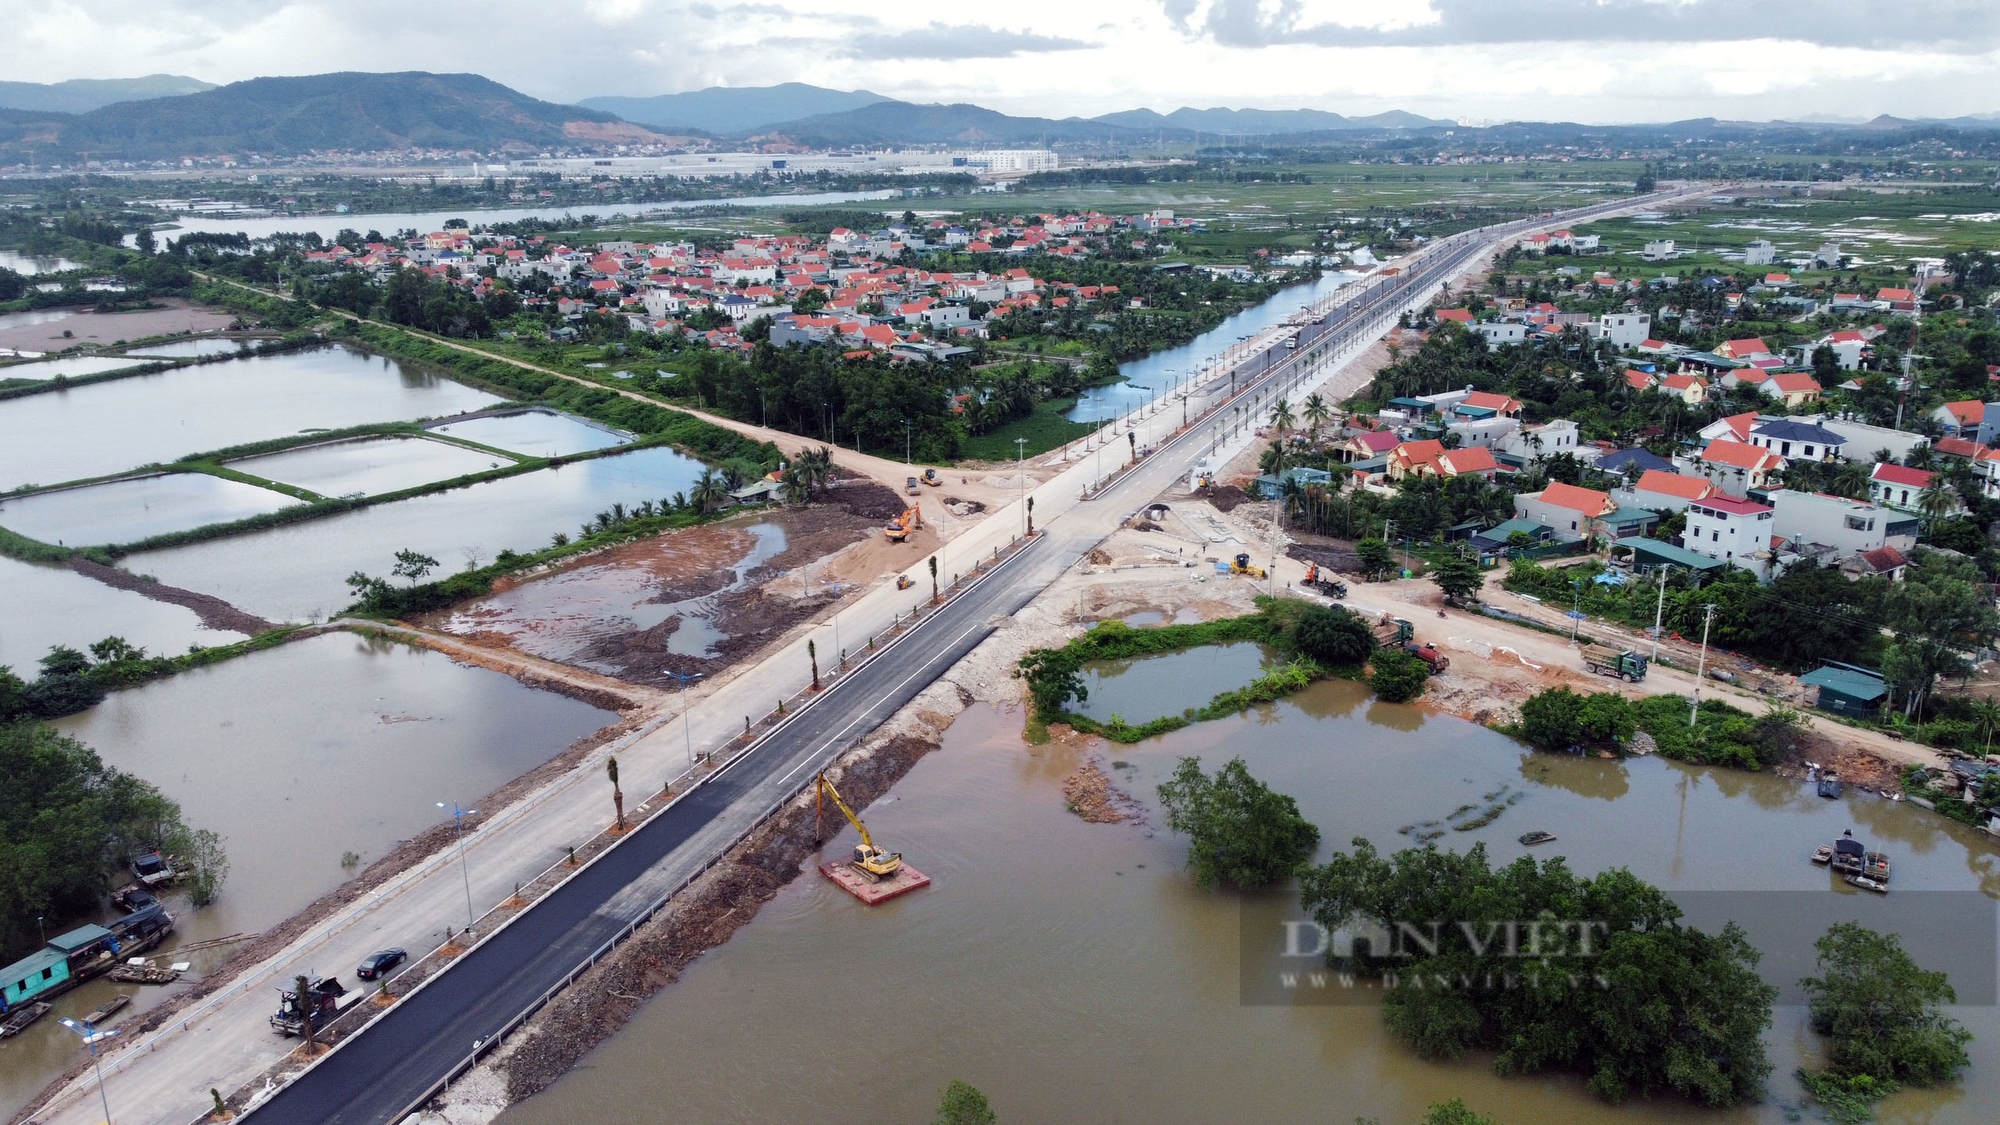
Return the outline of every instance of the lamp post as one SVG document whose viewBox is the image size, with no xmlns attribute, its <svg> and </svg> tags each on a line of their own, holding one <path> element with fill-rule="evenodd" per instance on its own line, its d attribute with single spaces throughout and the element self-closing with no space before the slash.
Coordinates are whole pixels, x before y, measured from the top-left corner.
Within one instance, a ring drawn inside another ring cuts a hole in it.
<svg viewBox="0 0 2000 1125">
<path fill-rule="evenodd" d="M 79 1035 L 90 1051 L 96 1074 L 106 1125 L 111 1125 L 111 1118 L 101 1065 L 101 1058 L 96 1046 L 98 1041 L 116 1036 L 118 1030 L 96 1031 L 90 1023 L 82 1022 L 69 1018 L 62 1018 L 59 1023 Z"/>
<path fill-rule="evenodd" d="M 669 670 L 666 674 L 674 677 L 680 682 L 684 739 L 690 767 L 695 763 L 691 741 L 691 717 L 686 704 L 686 688 L 689 681 L 703 677 L 701 673 L 683 673 Z"/>
<path fill-rule="evenodd" d="M 472 934 L 474 922 L 473 908 L 469 884 L 469 871 L 464 844 L 463 817 L 478 813 L 477 809 L 462 809 L 455 803 L 436 802 L 436 806 L 451 812 L 454 817 L 458 837 L 457 844 L 461 862 L 462 878 L 464 885 L 468 915 L 467 933 Z"/>
<path fill-rule="evenodd" d="M 1024 540 L 1028 532 L 1025 487 L 1025 438 L 1017 438 L 1017 474 L 1020 498 L 1018 502 L 1022 510 L 1023 527 L 1022 536 Z"/>
</svg>

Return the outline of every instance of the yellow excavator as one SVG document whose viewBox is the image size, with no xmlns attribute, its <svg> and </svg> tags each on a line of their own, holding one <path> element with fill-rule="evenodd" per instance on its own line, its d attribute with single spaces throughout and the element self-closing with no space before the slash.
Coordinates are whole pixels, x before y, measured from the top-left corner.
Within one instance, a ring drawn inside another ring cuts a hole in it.
<svg viewBox="0 0 2000 1125">
<path fill-rule="evenodd" d="M 886 536 L 890 542 L 905 542 L 913 532 L 922 528 L 920 505 L 913 505 L 885 527 Z"/>
<path fill-rule="evenodd" d="M 816 834 L 824 800 L 829 798 L 855 828 L 861 837 L 861 843 L 855 846 L 850 866 L 871 882 L 880 882 L 895 875 L 902 867 L 902 854 L 885 852 L 875 846 L 866 827 L 822 773 L 816 779 Z"/>
</svg>

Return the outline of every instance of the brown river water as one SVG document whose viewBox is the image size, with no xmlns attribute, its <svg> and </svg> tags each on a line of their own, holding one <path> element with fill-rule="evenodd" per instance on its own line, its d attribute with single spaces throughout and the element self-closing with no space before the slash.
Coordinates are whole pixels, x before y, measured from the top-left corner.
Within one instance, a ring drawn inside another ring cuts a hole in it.
<svg viewBox="0 0 2000 1125">
<path fill-rule="evenodd" d="M 1674 892 L 1702 916 L 1741 917 L 1765 952 L 1764 977 L 1785 986 L 1809 970 L 1810 933 L 1773 939 L 1790 918 L 1833 908 L 1883 929 L 1914 930 L 1955 901 L 1962 930 L 1920 936 L 1973 947 L 1972 970 L 1954 969 L 1975 1063 L 1958 1088 L 1901 1093 L 1880 1107 L 1883 1122 L 1986 1122 L 2000 1098 L 2000 1019 L 1993 1004 L 1992 901 L 2000 892 L 1995 843 L 1929 812 L 1867 796 L 1827 802 L 1778 777 L 1693 769 L 1653 758 L 1614 762 L 1539 754 L 1473 723 L 1373 701 L 1360 685 L 1329 681 L 1276 705 L 1100 755 L 1119 785 L 1147 804 L 1149 824 L 1091 826 L 1065 810 L 1059 785 L 1081 758 L 1077 749 L 1024 745 L 1020 712 L 975 706 L 885 799 L 865 812 L 872 833 L 934 878 L 934 886 L 871 910 L 812 873 L 798 878 L 726 945 L 706 955 L 558 1085 L 502 1115 L 504 1125 L 566 1125 L 575 1121 L 864 1123 L 929 1120 L 944 1084 L 959 1077 L 985 1090 L 1003 1122 L 1415 1121 L 1430 1104 L 1457 1096 L 1508 1125 L 1539 1123 L 1777 1122 L 1798 1119 L 1795 1070 L 1816 1048 L 1793 988 L 1781 1002 L 1766 1040 L 1774 1070 L 1764 1104 L 1709 1112 L 1669 1098 L 1607 1106 L 1568 1076 L 1496 1077 L 1486 1057 L 1447 1065 L 1421 1061 L 1386 1032 L 1378 1008 L 1317 1003 L 1245 1003 L 1244 939 L 1296 908 L 1295 891 L 1250 896 L 1197 890 L 1182 868 L 1186 844 L 1162 828 L 1153 793 L 1181 755 L 1200 755 L 1211 769 L 1236 753 L 1322 828 L 1322 854 L 1361 834 L 1388 851 L 1408 843 L 1399 829 L 1505 793 L 1497 821 L 1438 841 L 1455 850 L 1483 840 L 1498 863 L 1525 852 L 1515 837 L 1534 828 L 1560 834 L 1540 855 L 1563 854 L 1584 873 L 1621 865 Z M 1806 861 L 1811 847 L 1849 828 L 1894 855 L 1896 894 L 1864 900 Z M 1191 697 L 1184 675 L 1160 676 L 1162 696 Z M 837 859 L 853 833 L 830 840 L 825 855 Z"/>
</svg>

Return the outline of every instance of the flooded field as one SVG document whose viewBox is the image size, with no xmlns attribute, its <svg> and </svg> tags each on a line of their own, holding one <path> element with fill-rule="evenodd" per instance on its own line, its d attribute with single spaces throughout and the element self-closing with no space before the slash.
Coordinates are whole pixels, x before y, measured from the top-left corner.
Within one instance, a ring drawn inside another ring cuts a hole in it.
<svg viewBox="0 0 2000 1125">
<path fill-rule="evenodd" d="M 151 536 L 237 520 L 299 503 L 294 497 L 249 484 L 198 473 L 168 473 L 0 500 L 0 526 L 42 542 L 75 546 L 132 543 Z"/>
<path fill-rule="evenodd" d="M 328 443 L 230 462 L 230 468 L 332 497 L 381 494 L 497 468 L 513 462 L 492 455 L 443 442 L 414 438 L 385 437 Z"/>
<path fill-rule="evenodd" d="M 63 644 L 80 650 L 107 636 L 116 635 L 155 654 L 184 652 L 192 644 L 212 646 L 242 639 L 242 634 L 204 628 L 193 611 L 114 588 L 62 567 L 36 565 L 0 556 L 0 666 L 9 666 L 28 679 L 34 676 L 37 662 L 52 645 Z"/>
<path fill-rule="evenodd" d="M 609 429 L 577 418 L 542 410 L 533 410 L 509 414 L 488 416 L 431 427 L 435 432 L 533 457 L 565 456 L 608 448 L 625 443 L 630 439 Z"/>
<path fill-rule="evenodd" d="M 1085 665 L 1084 677 L 1089 696 L 1075 710 L 1103 723 L 1118 715 L 1134 726 L 1202 705 L 1221 692 L 1245 686 L 1256 679 L 1277 654 L 1258 643 L 1245 641 L 1127 660 L 1093 662 Z"/>
<path fill-rule="evenodd" d="M 0 453 L 0 490 L 104 475 L 232 445 L 290 435 L 311 428 L 331 429 L 365 423 L 444 416 L 493 405 L 493 396 L 387 359 L 332 347 L 188 368 L 63 390 L 0 403 L 0 431 L 15 436 Z"/>
<path fill-rule="evenodd" d="M 305 620 L 337 612 L 354 600 L 344 580 L 357 570 L 380 576 L 388 574 L 396 551 L 411 548 L 440 560 L 440 576 L 464 568 L 470 556 L 489 562 L 500 549 L 526 550 L 546 545 L 554 532 L 576 535 L 580 524 L 616 501 L 630 506 L 648 498 L 656 502 L 685 490 L 703 470 L 701 463 L 665 447 L 584 461 L 254 533 L 130 556 L 120 564 L 134 573 L 151 573 L 169 583 L 218 596 L 244 609 L 275 620 Z"/>
<path fill-rule="evenodd" d="M 47 273 L 61 272 L 83 268 L 82 264 L 60 256 L 48 255 L 26 255 L 14 250 L 0 250 L 0 267 L 25 276 Z"/>
<path fill-rule="evenodd" d="M 15 379 L 51 380 L 57 378 L 71 378 L 139 366 L 145 359 L 122 356 L 72 356 L 66 357 L 0 366 L 0 380 Z"/>
<path fill-rule="evenodd" d="M 176 297 L 154 301 L 154 307 L 102 313 L 88 307 L 74 306 L 0 315 L 0 353 L 14 351 L 45 353 L 85 344 L 113 347 L 132 341 L 156 337 L 223 330 L 235 320 L 233 313 L 192 305 Z"/>
<path fill-rule="evenodd" d="M 1866 797 L 1826 802 L 1775 776 L 1693 770 L 1653 758 L 1621 762 L 1544 755 L 1461 720 L 1373 701 L 1362 686 L 1335 680 L 1267 708 L 1104 753 L 1115 782 L 1150 808 L 1150 824 L 1094 826 L 1065 811 L 1060 782 L 1081 760 L 1075 748 L 1023 744 L 1020 714 L 975 707 L 866 819 L 877 841 L 906 855 L 936 881 L 932 887 L 870 910 L 815 874 L 800 876 L 724 947 L 706 955 L 566 1079 L 500 1118 L 507 1125 L 541 1125 L 616 1118 L 634 1104 L 673 1104 L 676 1118 L 707 1123 L 801 1120 L 830 1123 L 927 1120 L 945 1083 L 959 1077 L 985 1090 L 1003 1122 L 1417 1121 L 1428 1105 L 1456 1096 L 1506 1124 L 1666 1125 L 1694 1120 L 1721 1125 L 1799 1121 L 1792 1070 L 1814 1049 L 1802 1007 L 1781 1006 L 1766 1040 L 1775 1069 L 1765 1104 L 1707 1112 L 1667 1098 L 1606 1105 L 1568 1076 L 1497 1077 L 1489 1055 L 1449 1065 L 1422 1061 L 1388 1033 L 1375 1006 L 1245 1003 L 1241 934 L 1297 906 L 1292 891 L 1251 896 L 1197 890 L 1182 867 L 1186 843 L 1163 830 L 1153 794 L 1182 754 L 1200 755 L 1211 770 L 1237 754 L 1322 829 L 1322 855 L 1360 834 L 1391 850 L 1409 841 L 1399 829 L 1499 793 L 1522 795 L 1491 823 L 1438 841 L 1457 851 L 1483 840 L 1500 863 L 1526 852 L 1514 837 L 1533 828 L 1559 833 L 1540 855 L 1563 854 L 1584 873 L 1625 865 L 1642 878 L 1705 901 L 1728 916 L 1754 914 L 1771 901 L 1820 903 L 1890 930 L 1932 889 L 2000 895 L 2000 870 L 1991 841 L 1918 809 Z M 1979 1036 L 1961 1088 L 1900 1093 L 1882 1105 L 1881 1121 L 1930 1125 L 1985 1122 L 2000 1091 L 2000 1019 L 1991 1003 L 1994 981 L 1955 976 L 1961 995 L 1984 998 L 1953 1013 Z M 1848 828 L 1893 852 L 1901 903 L 1831 890 L 1827 872 L 1806 862 L 1809 849 Z M 1766 979 L 1796 978 L 1799 950 L 1766 953 Z M 895 1066 L 857 1066 L 857 1029 L 870 1057 L 895 1059 Z M 854 842 L 846 830 L 821 853 L 836 858 Z M 715 1059 L 733 1060 L 729 1082 L 713 1081 Z"/>
</svg>

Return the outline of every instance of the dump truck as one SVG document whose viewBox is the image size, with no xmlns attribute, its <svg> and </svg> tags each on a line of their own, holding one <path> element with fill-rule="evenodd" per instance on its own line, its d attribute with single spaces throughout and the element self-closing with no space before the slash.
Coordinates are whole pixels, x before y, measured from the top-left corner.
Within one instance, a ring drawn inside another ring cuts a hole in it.
<svg viewBox="0 0 2000 1125">
<path fill-rule="evenodd" d="M 1436 675 L 1445 671 L 1450 665 L 1450 659 L 1434 646 L 1429 644 L 1406 643 L 1403 647 L 1405 652 L 1425 662 L 1429 667 L 1431 675 Z"/>
<path fill-rule="evenodd" d="M 1304 582 L 1305 587 L 1318 590 L 1334 598 L 1346 597 L 1349 588 L 1342 582 L 1323 575 L 1317 563 L 1309 562 Z"/>
<path fill-rule="evenodd" d="M 1266 577 L 1266 570 L 1252 563 L 1248 553 L 1238 553 L 1233 560 L 1229 571 L 1233 574 L 1240 574 L 1262 579 Z"/>
<path fill-rule="evenodd" d="M 1587 669 L 1595 673 L 1619 678 L 1629 683 L 1644 679 L 1648 670 L 1648 658 L 1630 650 L 1619 651 L 1603 646 L 1592 645 L 1583 649 L 1583 658 Z"/>
<path fill-rule="evenodd" d="M 905 542 L 913 532 L 922 528 L 920 505 L 913 505 L 885 527 L 885 535 L 892 542 Z"/>
<path fill-rule="evenodd" d="M 1391 647 L 1400 646 L 1412 640 L 1414 635 L 1414 625 L 1406 619 L 1395 618 L 1384 612 L 1382 617 L 1370 626 L 1378 647 Z"/>
<path fill-rule="evenodd" d="M 302 1006 L 296 981 L 280 986 L 280 1005 L 269 1021 L 273 1030 L 284 1037 L 304 1035 L 306 1013 L 310 1013 L 314 1031 L 322 1029 L 338 1015 L 341 999 L 348 990 L 335 978 L 307 973 L 305 1002 Z"/>
</svg>

